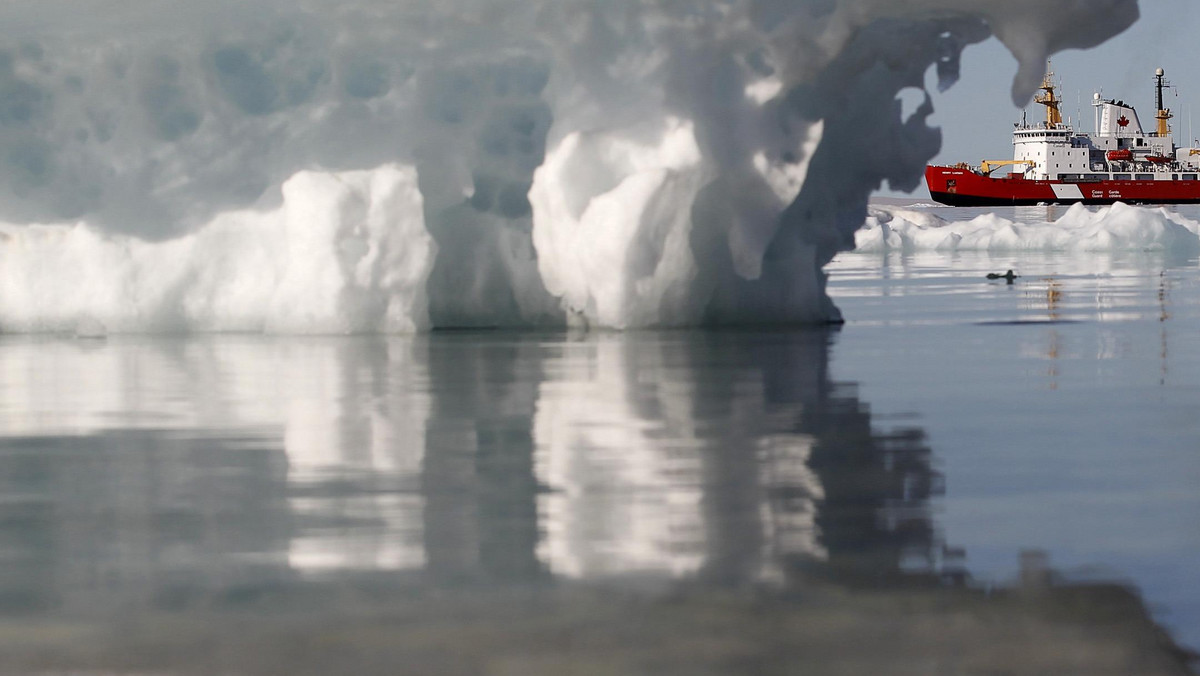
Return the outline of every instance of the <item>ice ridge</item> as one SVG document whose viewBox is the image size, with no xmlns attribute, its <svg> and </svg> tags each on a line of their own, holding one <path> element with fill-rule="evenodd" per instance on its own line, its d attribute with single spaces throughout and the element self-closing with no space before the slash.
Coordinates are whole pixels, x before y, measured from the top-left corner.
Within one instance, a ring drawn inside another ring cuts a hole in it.
<svg viewBox="0 0 1200 676">
<path fill-rule="evenodd" d="M 873 206 L 862 229 L 856 233 L 856 252 L 916 251 L 1082 251 L 1095 252 L 1154 251 L 1188 255 L 1200 254 L 1200 224 L 1164 208 L 1146 208 L 1117 203 L 1109 207 L 1090 208 L 1081 204 L 1073 205 L 1056 219 L 1024 223 L 991 214 L 982 215 L 966 221 L 948 221 L 933 213 L 909 209 Z"/>
</svg>

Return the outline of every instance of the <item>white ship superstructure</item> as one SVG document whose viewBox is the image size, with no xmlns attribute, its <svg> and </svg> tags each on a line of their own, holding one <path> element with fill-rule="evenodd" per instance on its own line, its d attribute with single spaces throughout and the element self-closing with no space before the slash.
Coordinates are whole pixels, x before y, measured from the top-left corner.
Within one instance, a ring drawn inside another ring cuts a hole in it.
<svg viewBox="0 0 1200 676">
<path fill-rule="evenodd" d="M 1164 105 L 1163 92 L 1170 86 L 1161 67 L 1155 73 L 1156 110 L 1153 130 L 1146 131 L 1135 108 L 1121 100 L 1107 99 L 1098 93 L 1093 95 L 1094 128 L 1091 133 L 1078 131 L 1063 119 L 1055 76 L 1049 69 L 1034 101 L 1046 107 L 1046 120 L 1031 124 L 1024 120 L 1014 126 L 1012 141 L 1014 149 L 1013 160 L 984 160 L 978 167 L 962 164 L 947 167 L 931 166 L 925 171 L 930 192 L 936 200 L 953 205 L 1037 204 L 1043 202 L 1111 203 L 1117 201 L 1148 203 L 1200 203 L 1200 147 L 1176 147 L 1169 122 L 1174 114 Z M 1010 167 L 1007 173 L 992 175 L 999 167 Z"/>
<path fill-rule="evenodd" d="M 1200 171 L 1200 166 L 1189 148 L 1176 149 L 1168 122 L 1173 116 L 1163 105 L 1163 89 L 1170 86 L 1164 79 L 1164 70 L 1156 70 L 1157 129 L 1146 133 L 1134 107 L 1122 101 L 1103 98 L 1100 93 L 1093 94 L 1094 133 L 1076 132 L 1071 125 L 1063 123 L 1052 72 L 1048 72 L 1036 100 L 1047 108 L 1047 121 L 1034 125 L 1019 123 L 1013 133 L 1014 165 L 1028 167 L 1023 176 L 1028 179 L 1075 181 L 1100 180 L 1190 180 L 1173 174 Z M 1127 173 L 1142 173 L 1150 176 L 1122 176 Z"/>
</svg>

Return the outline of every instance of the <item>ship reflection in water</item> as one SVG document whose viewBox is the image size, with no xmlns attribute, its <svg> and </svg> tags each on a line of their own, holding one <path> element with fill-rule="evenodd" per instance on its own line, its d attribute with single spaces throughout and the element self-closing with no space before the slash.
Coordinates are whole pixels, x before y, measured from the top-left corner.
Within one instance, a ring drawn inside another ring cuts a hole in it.
<svg viewBox="0 0 1200 676">
<path fill-rule="evenodd" d="M 0 343 L 0 647 L 0 673 L 410 674 L 1187 673 L 1185 656 L 1150 619 L 1135 590 L 1117 584 L 1062 584 L 1037 553 L 1024 555 L 1022 579 L 1007 587 L 975 584 L 961 567 L 962 554 L 941 540 L 930 502 L 944 485 L 922 431 L 914 426 L 879 434 L 853 385 L 835 383 L 828 372 L 829 331 L 548 336 L 466 333 L 406 339 L 117 339 L 95 343 L 8 338 Z"/>
</svg>

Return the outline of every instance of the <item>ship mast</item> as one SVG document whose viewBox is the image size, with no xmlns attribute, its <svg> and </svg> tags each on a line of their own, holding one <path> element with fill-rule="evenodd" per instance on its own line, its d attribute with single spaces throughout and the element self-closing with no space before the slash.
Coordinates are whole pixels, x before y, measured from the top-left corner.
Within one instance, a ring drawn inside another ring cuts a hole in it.
<svg viewBox="0 0 1200 676">
<path fill-rule="evenodd" d="M 1063 123 L 1060 108 L 1061 101 L 1055 96 L 1056 88 L 1053 81 L 1054 74 L 1049 60 L 1047 60 L 1047 71 L 1042 84 L 1039 89 L 1041 90 L 1035 97 L 1036 102 L 1045 106 L 1047 115 L 1046 124 L 1048 128 L 1053 128 Z"/>
<path fill-rule="evenodd" d="M 1165 71 L 1160 67 L 1156 71 L 1156 104 L 1157 136 L 1162 137 L 1166 137 L 1170 135 L 1170 128 L 1167 121 L 1173 117 L 1169 109 L 1165 109 L 1163 93 L 1164 88 L 1171 85 L 1164 80 Z"/>
</svg>

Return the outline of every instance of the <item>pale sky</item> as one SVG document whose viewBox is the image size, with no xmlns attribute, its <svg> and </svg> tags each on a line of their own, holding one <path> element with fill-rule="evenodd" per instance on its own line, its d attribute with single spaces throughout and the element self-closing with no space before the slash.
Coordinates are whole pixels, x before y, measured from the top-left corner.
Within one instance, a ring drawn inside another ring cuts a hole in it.
<svg viewBox="0 0 1200 676">
<path fill-rule="evenodd" d="M 1136 106 L 1144 126 L 1153 123 L 1153 79 L 1155 68 L 1164 67 L 1168 81 L 1177 86 L 1178 96 L 1168 91 L 1165 104 L 1177 115 L 1172 122 L 1178 144 L 1186 146 L 1190 126 L 1195 126 L 1194 136 L 1200 136 L 1200 70 L 1194 67 L 1200 15 L 1193 0 L 1140 0 L 1141 19 L 1126 32 L 1095 49 L 1059 52 L 1053 59 L 1053 68 L 1062 84 L 1063 116 L 1083 121 L 1075 127 L 1091 132 L 1094 119 L 1090 105 L 1093 92 L 1102 91 L 1106 98 L 1121 99 Z M 994 39 L 967 48 L 963 56 L 962 77 L 948 92 L 938 93 L 932 72 L 926 81 L 936 108 L 928 123 L 943 130 L 943 149 L 932 163 L 943 164 L 1012 158 L 1011 135 L 1012 124 L 1021 119 L 1021 111 L 1012 104 L 1009 91 L 1017 63 L 1002 45 Z M 1045 109 L 1032 102 L 1028 108 L 1029 120 L 1041 120 Z M 880 194 L 903 194 L 885 189 Z M 914 194 L 928 195 L 923 187 Z"/>
</svg>

